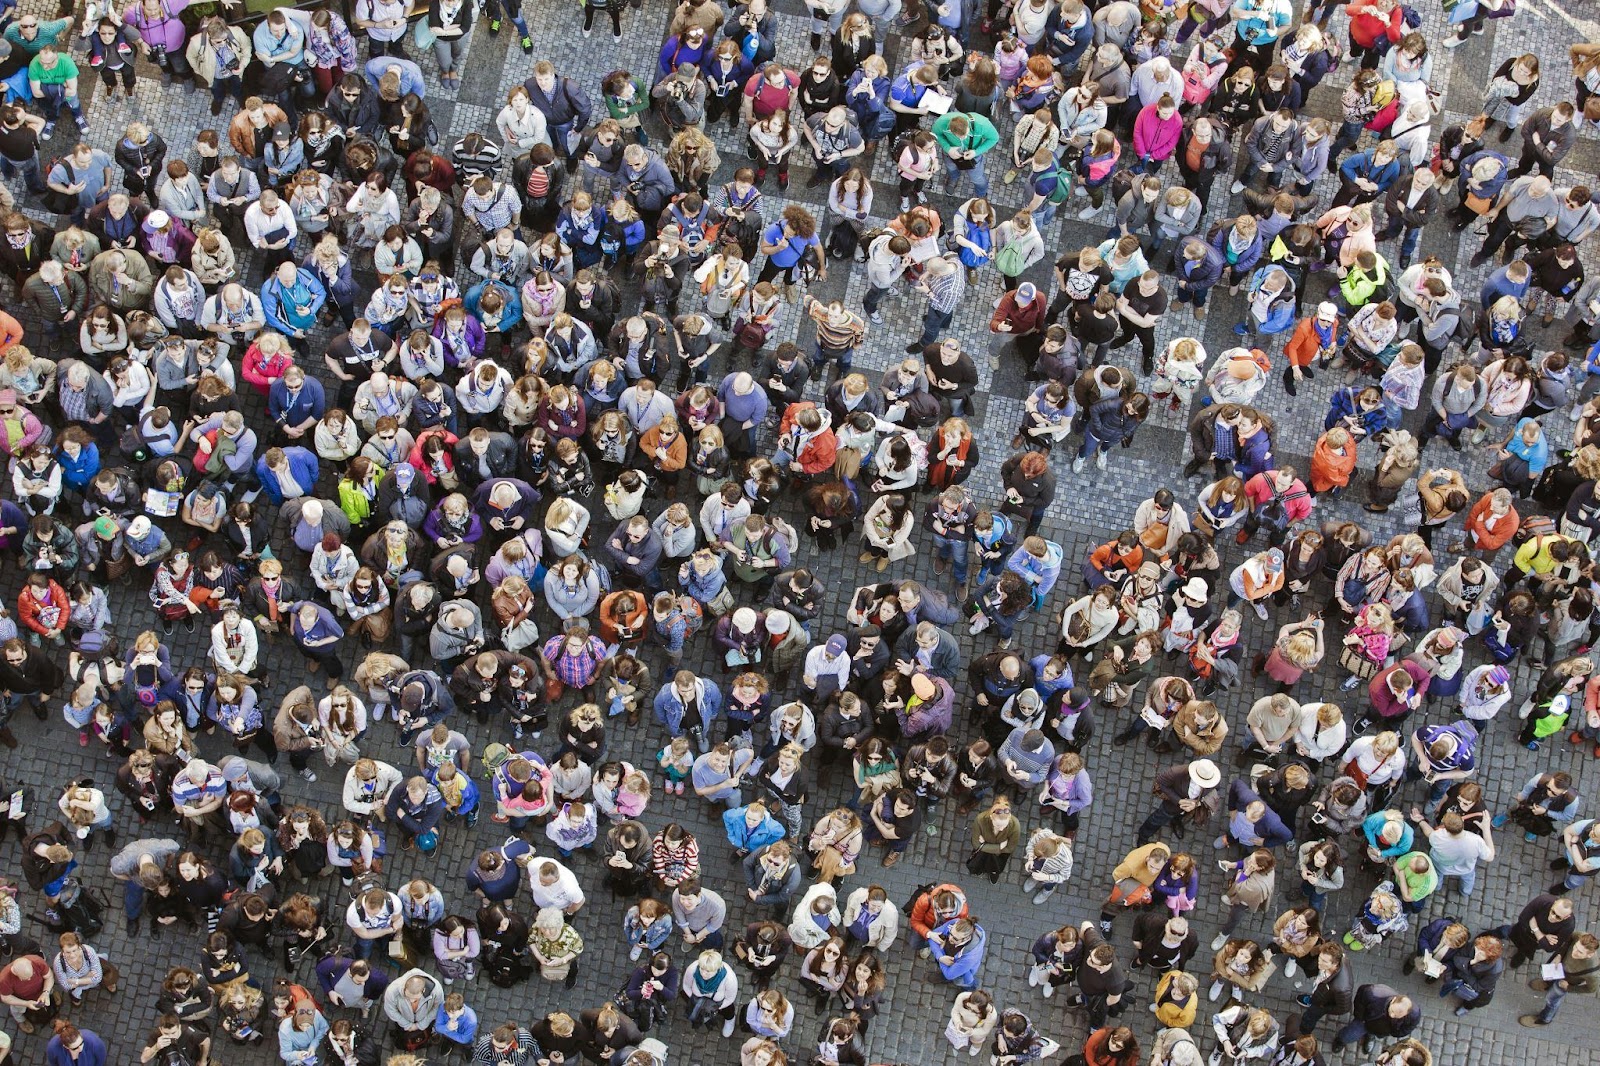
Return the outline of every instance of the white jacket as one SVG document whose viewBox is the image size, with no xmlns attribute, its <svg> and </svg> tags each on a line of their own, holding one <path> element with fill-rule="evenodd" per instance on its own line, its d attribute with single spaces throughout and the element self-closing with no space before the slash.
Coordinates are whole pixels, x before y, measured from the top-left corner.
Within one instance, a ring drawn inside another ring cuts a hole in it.
<svg viewBox="0 0 1600 1066">
<path fill-rule="evenodd" d="M 840 923 L 836 893 L 831 885 L 824 883 L 812 885 L 796 905 L 793 918 L 787 930 L 795 946 L 809 950 L 822 945 L 836 932 Z M 826 898 L 831 906 L 828 912 L 829 928 L 825 930 L 815 922 L 812 912 L 813 901 L 820 897 Z"/>
<path fill-rule="evenodd" d="M 256 668 L 259 650 L 258 634 L 253 623 L 249 618 L 241 617 L 236 635 L 238 642 L 237 646 L 230 646 L 225 630 L 225 622 L 219 621 L 211 628 L 211 658 L 219 673 L 237 673 L 252 675 Z"/>
<path fill-rule="evenodd" d="M 395 767 L 380 760 L 374 760 L 377 768 L 375 787 L 369 798 L 360 789 L 354 766 L 347 773 L 342 795 L 343 806 L 354 815 L 370 815 L 376 810 L 381 810 L 391 791 L 403 782 L 403 774 Z"/>
<path fill-rule="evenodd" d="M 896 942 L 900 921 L 900 910 L 892 900 L 885 900 L 881 912 L 869 927 L 868 946 L 886 952 Z M 869 891 L 868 887 L 859 887 L 848 896 L 843 922 L 847 928 L 856 921 L 866 904 Z"/>
</svg>

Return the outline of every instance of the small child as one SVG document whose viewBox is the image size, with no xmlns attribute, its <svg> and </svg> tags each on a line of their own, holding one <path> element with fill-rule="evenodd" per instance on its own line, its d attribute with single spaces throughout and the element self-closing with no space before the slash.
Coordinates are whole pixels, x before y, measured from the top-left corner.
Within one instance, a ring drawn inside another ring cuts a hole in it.
<svg viewBox="0 0 1600 1066">
<path fill-rule="evenodd" d="M 1003 92 L 1009 91 L 1025 72 L 1029 56 L 1026 45 L 1009 32 L 1003 33 L 995 47 L 993 56 L 998 72 L 998 79 Z"/>
<path fill-rule="evenodd" d="M 445 1041 L 446 1057 L 452 1056 L 458 1048 L 470 1056 L 478 1034 L 478 1017 L 473 1009 L 465 1005 L 463 993 L 451 992 L 445 996 L 444 1001 L 437 1014 L 435 1028 L 440 1037 Z"/>
<path fill-rule="evenodd" d="M 1157 359 L 1154 372 L 1155 376 L 1151 386 L 1151 397 L 1155 402 L 1167 401 L 1174 412 L 1186 409 L 1203 378 L 1202 365 L 1206 357 L 1204 349 L 1196 339 L 1189 337 L 1179 337 L 1171 342 Z"/>
<path fill-rule="evenodd" d="M 624 818 L 633 819 L 641 818 L 648 804 L 652 791 L 649 779 L 645 773 L 630 768 L 623 779 L 622 786 L 616 797 L 617 812 Z M 679 791 L 683 791 L 680 784 Z"/>
<path fill-rule="evenodd" d="M 688 735 L 681 735 L 674 738 L 657 753 L 657 762 L 667 778 L 666 791 L 670 794 L 683 795 L 685 790 L 684 783 L 692 772 L 693 762 Z"/>
</svg>

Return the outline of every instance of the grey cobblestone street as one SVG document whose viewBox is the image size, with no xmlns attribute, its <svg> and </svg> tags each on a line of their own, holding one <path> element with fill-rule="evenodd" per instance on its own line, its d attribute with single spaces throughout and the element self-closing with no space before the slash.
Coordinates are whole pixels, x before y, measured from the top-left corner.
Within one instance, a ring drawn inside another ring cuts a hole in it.
<svg viewBox="0 0 1600 1066">
<path fill-rule="evenodd" d="M 938 829 L 915 842 L 905 862 L 884 870 L 877 851 L 869 849 L 847 887 L 881 883 L 894 901 L 904 902 L 919 883 L 948 879 L 960 883 L 970 896 L 972 913 L 989 931 L 990 944 L 981 982 L 1001 1006 L 1025 1009 L 1043 1034 L 1064 1044 L 1064 1055 L 1078 1052 L 1087 1033 L 1084 1014 L 1066 1005 L 1064 995 L 1047 1000 L 1027 984 L 1028 948 L 1038 935 L 1062 923 L 1094 920 L 1111 885 L 1111 870 L 1134 845 L 1135 829 L 1148 811 L 1153 773 L 1176 762 L 1179 756 L 1158 756 L 1140 744 L 1113 747 L 1120 712 L 1096 707 L 1099 728 L 1084 754 L 1097 794 L 1075 843 L 1072 879 L 1043 906 L 1034 906 L 1023 889 L 1020 857 L 996 886 L 962 867 L 970 849 L 970 817 L 956 815 L 952 804 L 941 808 Z M 1535 1031 L 1518 1026 L 1517 1017 L 1537 1010 L 1545 998 L 1528 987 L 1537 965 L 1506 974 L 1491 1006 L 1460 1019 L 1422 978 L 1401 976 L 1401 963 L 1414 947 L 1416 927 L 1434 917 L 1455 914 L 1475 932 L 1513 921 L 1521 907 L 1551 881 L 1545 863 L 1557 854 L 1552 840 L 1527 844 L 1513 827 L 1496 834 L 1497 860 L 1480 871 L 1476 892 L 1467 899 L 1441 889 L 1406 933 L 1394 936 L 1378 950 L 1352 956 L 1357 982 L 1382 981 L 1414 994 L 1426 1017 L 1417 1035 L 1432 1049 L 1437 1066 L 1575 1066 L 1597 1062 L 1595 998 L 1574 996 L 1554 1025 Z M 583 8 L 575 3 L 532 3 L 526 6 L 535 54 L 524 56 L 511 29 L 492 38 L 483 24 L 476 27 L 461 86 L 451 91 L 441 87 L 431 55 L 421 61 L 427 76 L 427 101 L 440 132 L 442 151 L 469 132 L 490 132 L 508 90 L 529 76 L 535 59 L 550 57 L 560 72 L 579 81 L 598 103 L 598 81 L 611 70 L 626 69 L 650 80 L 671 10 L 663 0 L 644 0 L 643 8 L 623 14 L 624 40 L 614 44 L 602 17 L 591 39 L 580 35 Z M 1018 627 L 1016 648 L 1033 653 L 1054 649 L 1062 609 L 1080 594 L 1079 564 L 1093 547 L 1131 525 L 1134 509 L 1160 487 L 1170 487 L 1189 510 L 1203 479 L 1184 479 L 1180 469 L 1190 454 L 1186 427 L 1191 411 L 1172 412 L 1159 405 L 1127 451 L 1115 451 L 1106 470 L 1071 471 L 1077 436 L 1050 456 L 1059 486 L 1043 531 L 1063 546 L 1066 562 L 1060 583 L 1045 608 Z M 116 995 L 94 991 L 84 1003 L 67 1008 L 64 1016 L 99 1033 L 111 1046 L 110 1064 L 133 1064 L 155 1019 L 158 985 L 171 966 L 198 964 L 198 937 L 179 928 L 157 940 L 124 932 L 120 887 L 106 872 L 109 851 L 102 842 L 84 861 L 84 878 L 110 898 L 105 930 L 93 943 L 123 970 L 123 986 Z M 1570 42 L 1600 38 L 1592 4 L 1536 0 L 1512 20 L 1490 23 L 1487 34 L 1454 51 L 1435 47 L 1434 83 L 1444 96 L 1435 131 L 1475 113 L 1492 71 L 1505 58 L 1531 50 L 1546 64 L 1539 105 L 1567 98 L 1572 83 L 1565 52 Z M 577 985 L 571 991 L 536 977 L 512 990 L 502 990 L 483 979 L 455 986 L 477 1012 L 485 1033 L 505 1019 L 531 1023 L 551 1009 L 586 1010 L 613 996 L 631 968 L 620 925 L 629 901 L 610 899 L 600 883 L 599 857 L 589 852 L 570 861 L 590 897 L 575 923 L 585 942 Z M 983 271 L 949 329 L 976 358 L 980 381 L 975 412 L 968 417 L 981 444 L 982 460 L 968 484 L 981 507 L 999 503 L 999 465 L 1007 458 L 1031 384 L 1023 381 L 1023 365 L 1009 345 L 987 332 L 989 316 L 1003 289 L 996 271 Z M 51 822 L 62 783 L 89 776 L 108 794 L 121 844 L 142 835 L 125 799 L 114 791 L 116 761 L 75 743 L 74 730 L 61 720 L 57 703 L 44 723 L 23 712 L 11 722 L 22 746 L 0 752 L 0 772 L 9 785 L 31 789 L 30 830 Z M 934 963 L 919 959 L 903 939 L 884 957 L 889 974 L 887 999 L 866 1040 L 868 1062 L 916 1064 L 957 1061 L 942 1034 L 956 990 L 940 979 Z M 98 80 L 85 104 L 91 122 L 86 141 L 108 149 L 131 120 L 145 120 L 168 140 L 171 158 L 193 159 L 192 140 L 198 129 L 225 127 L 208 113 L 209 96 L 160 85 L 151 69 L 143 66 L 135 100 L 106 103 Z M 1514 702 L 1486 734 L 1479 775 L 1494 811 L 1506 810 L 1520 785 L 1538 770 L 1567 769 L 1585 798 L 1584 818 L 1600 803 L 1600 762 L 1556 736 L 1538 753 L 1526 751 L 1515 740 Z M 812 568 L 829 591 L 826 611 L 813 625 L 814 640 L 847 628 L 843 612 L 853 589 L 870 581 L 913 578 L 955 597 L 950 576 L 935 573 L 930 538 L 919 519 L 918 554 L 881 574 L 857 562 L 854 542 L 822 556 L 807 539 L 795 562 Z M 729 902 L 729 936 L 757 917 L 746 899 L 743 875 L 726 845 L 719 814 L 692 797 L 664 794 L 659 773 L 651 773 L 657 788 L 643 819 L 653 832 L 670 820 L 687 825 L 699 838 L 707 883 Z M 478 850 L 501 842 L 505 829 L 492 823 L 486 813 L 471 830 L 449 822 L 434 856 L 391 849 L 383 879 L 394 890 L 414 876 L 429 878 L 444 891 L 448 912 L 470 916 L 477 906 L 465 888 L 465 875 Z M 1331 394 L 1341 382 L 1338 373 L 1319 373 L 1289 404 L 1279 381 L 1282 365 L 1281 339 L 1271 352 L 1277 364 L 1260 402 L 1278 417 L 1275 452 L 1305 475 Z M 923 299 L 903 290 L 883 304 L 885 323 L 874 326 L 854 366 L 875 382 L 883 369 L 899 361 L 920 327 Z M 1185 309 L 1167 313 L 1157 327 L 1157 350 L 1178 336 L 1197 336 L 1211 356 L 1236 344 L 1232 326 L 1245 312 L 1244 296 L 1230 297 L 1218 287 L 1204 322 L 1196 322 Z M 1192 917 L 1201 948 L 1191 968 L 1199 975 L 1210 970 L 1209 943 L 1224 919 L 1223 886 L 1208 833 L 1191 832 L 1182 845 L 1196 857 L 1202 873 L 1200 902 Z M 1027 275 L 1043 292 L 1054 291 L 1049 265 L 1063 252 L 1101 241 L 1112 216 L 1109 206 L 1095 219 L 1081 222 L 1074 214 L 1084 201 L 1073 200 L 1045 231 L 1046 255 Z M 659 1037 L 670 1046 L 669 1066 L 724 1066 L 738 1062 L 742 1033 L 724 1041 L 716 1030 L 692 1031 L 679 1014 Z M 1364 447 L 1356 480 L 1343 501 L 1319 497 L 1312 520 L 1337 516 L 1360 522 L 1380 539 L 1401 530 L 1398 510 L 1378 516 L 1364 511 L 1365 485 L 1378 453 Z M 1419 255 L 1437 254 L 1451 267 L 1458 290 L 1474 298 L 1493 265 L 1471 269 L 1466 263 L 1480 241 L 1436 224 L 1424 233 Z M 794 1064 L 810 1062 L 820 1022 L 800 984 L 798 959 L 787 964 L 776 986 L 791 996 L 798 1015 L 784 1046 Z M 667 735 L 647 712 L 633 728 L 614 718 L 608 727 L 609 755 L 654 771 L 654 755 Z M 321 779 L 307 784 L 280 762 L 285 802 L 309 802 L 333 819 L 341 811 L 340 788 L 346 767 L 326 768 L 320 758 L 312 762 Z M 287 690 L 305 681 L 320 695 L 321 677 L 305 675 L 301 658 L 282 636 L 262 650 L 273 689 L 262 700 L 273 712 Z M 1226 782 L 1233 778 L 1237 737 L 1246 736 L 1243 719 L 1252 702 L 1270 690 L 1270 681 L 1250 677 L 1247 670 L 1238 689 L 1215 696 L 1232 726 L 1232 738 L 1217 758 Z M 1339 692 L 1336 653 L 1331 650 L 1327 664 L 1303 681 L 1294 695 L 1303 702 L 1329 701 L 1340 704 L 1352 724 L 1364 708 L 1364 692 Z M 125 642 L 155 623 L 141 579 L 110 590 L 117 634 Z M 1423 470 L 1438 465 L 1460 466 L 1475 497 L 1490 485 L 1484 473 L 1495 458 L 1491 447 L 1457 455 L 1436 440 L 1423 455 Z M 808 59 L 807 19 L 798 0 L 780 0 L 780 59 L 792 67 Z M 1133 974 L 1132 1003 L 1119 1021 L 1133 1029 L 1147 1053 L 1157 1027 L 1146 1008 L 1155 979 L 1146 971 Z M 827 280 L 813 289 L 820 296 L 838 296 L 857 309 L 866 287 L 862 267 L 830 261 Z M 1588 130 L 1558 172 L 1557 185 L 1593 180 L 1600 171 L 1600 143 Z M 1324 928 L 1342 934 L 1372 883 L 1352 870 L 1352 884 L 1330 898 Z M 1269 940 L 1271 919 L 1294 902 L 1294 873 L 1281 858 L 1278 895 L 1266 914 L 1247 918 L 1239 934 Z M 391 721 L 375 725 L 362 751 L 408 771 L 415 765 L 414 751 L 401 749 Z M 227 1066 L 259 1066 L 278 1061 L 273 1037 L 259 1048 L 240 1048 L 219 1035 L 212 1061 Z M 1283 1022 L 1298 1012 L 1293 983 L 1279 972 L 1254 1001 Z M 872 162 L 880 224 L 892 215 L 896 202 L 892 156 L 881 147 Z M 1314 94 L 1304 110 L 1338 120 L 1338 96 L 1356 64 L 1347 60 Z M 806 823 L 850 797 L 848 774 L 837 770 L 816 789 L 806 807 Z M 204 631 L 165 638 L 175 667 L 206 664 L 207 639 Z M 1004 185 L 991 165 L 991 198 L 1001 219 L 1027 204 L 1027 183 Z M 803 187 L 810 171 L 801 148 L 788 198 L 822 215 L 825 189 Z M 1291 620 L 1288 609 L 1276 609 L 1264 624 L 1247 612 L 1246 645 L 1265 652 L 1279 625 Z M 10 1019 L 0 1015 L 0 1023 L 16 1040 L 11 1059 L 26 1064 L 44 1063 L 44 1035 L 20 1036 Z M 707 624 L 685 657 L 685 665 L 722 681 Z M 732 169 L 744 164 L 744 145 L 720 123 L 715 135 L 723 159 L 718 181 L 731 180 Z M 486 744 L 510 738 L 461 714 L 450 723 L 471 740 L 476 760 Z M 1594 883 L 1573 893 L 1579 930 L 1600 931 Z M 965 740 L 977 734 L 964 669 L 957 690 L 955 734 Z M 338 933 L 348 895 L 331 876 L 315 886 Z M 1259 538 L 1244 550 L 1225 535 L 1218 544 L 1224 567 L 1212 586 L 1221 588 L 1233 566 L 1262 546 Z M 791 307 L 772 343 L 793 339 L 809 350 L 810 322 Z M 1206 213 L 1206 225 L 1242 209 L 1239 198 L 1227 195 L 1227 180 L 1219 180 Z M 971 637 L 963 624 L 952 628 L 962 647 L 963 664 L 995 647 L 992 636 Z M 1332 1019 L 1318 1031 L 1330 1066 L 1351 1066 L 1364 1061 L 1353 1048 L 1337 1056 L 1332 1051 Z M 12 562 L 0 570 L 0 600 L 13 606 L 25 575 Z M 1446 32 L 1439 3 L 1427 0 L 1418 4 L 1429 39 L 1439 42 Z M 329 336 L 321 329 L 308 343 L 303 365 L 329 382 L 321 357 Z M 1204 1053 L 1214 1046 L 1209 1019 L 1215 1007 L 1203 1000 L 1192 1033 Z M 1406 733 L 1419 724 L 1454 720 L 1453 705 L 1434 703 L 1407 722 Z M 279 958 L 251 954 L 251 974 L 266 987 L 279 972 Z M 943 192 L 937 178 L 928 189 L 946 220 L 969 192 Z M 0 842 L 0 869 L 20 882 L 17 842 Z M 292 572 L 304 570 L 304 558 L 278 529 L 274 540 Z M 200 740 L 201 751 L 212 762 L 233 752 L 221 734 Z M 1114 938 L 1125 965 L 1130 959 L 1130 917 L 1122 916 Z M 1545 420 L 1554 443 L 1567 444 L 1572 423 L 1560 415 Z M 70 148 L 71 125 L 68 121 L 44 150 L 46 160 Z M 1425 800 L 1425 785 L 1407 784 L 1394 805 L 1406 809 Z M 1518 702 L 1537 676 L 1520 658 L 1514 678 Z M 763 214 L 771 222 L 787 200 L 768 182 Z M 241 383 L 254 426 L 265 425 L 264 403 Z M 1539 350 L 1556 346 L 1566 327 L 1560 321 L 1536 336 Z M 1113 353 L 1112 361 L 1139 374 L 1137 345 Z M 1018 805 L 1025 836 L 1041 822 L 1036 804 Z M 781 502 L 780 513 L 797 524 L 804 513 L 797 493 Z M 337 473 L 325 462 L 318 495 L 333 499 Z M 1458 524 L 1434 542 L 1441 572 L 1455 559 L 1444 548 Z M 645 652 L 659 684 L 667 663 L 658 648 Z M 23 888 L 23 912 L 36 915 L 42 906 L 37 894 Z M 350 640 L 340 649 L 348 666 L 358 662 L 365 652 Z M 528 833 L 540 855 L 554 854 L 541 828 Z M 23 927 L 54 953 L 41 924 L 29 919 Z M 808 398 L 820 401 L 827 381 L 817 374 L 808 386 Z M 8 282 L 0 282 L 0 305 L 15 309 L 14 293 Z M 309 963 L 296 977 L 322 998 Z M 541 607 L 540 633 L 556 632 L 556 620 Z M 898 36 L 887 44 L 890 69 L 905 44 Z M 1467 666 L 1483 661 L 1481 644 L 1474 641 Z M 1317 191 L 1326 200 L 1338 178 L 1328 177 Z M 1422 411 L 1408 414 L 1406 427 L 1417 433 Z M 728 368 L 721 354 L 711 376 L 715 383 Z M 369 258 L 363 267 L 363 301 L 371 279 Z M 1321 581 L 1311 599 L 1326 599 L 1329 583 Z M 1002 125 L 1002 151 L 1010 142 L 1010 118 Z M 554 730 L 547 732 L 541 750 L 554 750 Z M 661 148 L 661 129 L 652 125 L 652 147 Z M 652 498 L 645 513 L 653 516 L 664 503 Z M 45 9 L 39 0 L 25 0 L 23 10 Z M 1584 252 L 1591 270 L 1598 268 L 1591 246 Z M 749 998 L 741 969 L 741 1009 Z M 260 283 L 260 264 L 252 264 L 251 281 Z M 350 1012 L 328 1007 L 329 1021 Z M 10 183 L 21 203 L 23 188 L 19 179 Z M 526 892 L 518 898 L 519 913 L 527 913 Z M 1333 29 L 1342 35 L 1344 16 L 1336 16 Z M 49 221 L 34 202 L 27 212 Z M 925 487 L 917 499 L 918 513 L 928 497 Z M 596 523 L 610 523 L 596 504 Z M 225 850 L 211 856 L 225 867 Z M 699 298 L 686 295 L 685 311 Z M 770 434 L 761 445 L 770 455 Z M 1382 248 L 1393 258 L 1393 241 Z"/>
</svg>

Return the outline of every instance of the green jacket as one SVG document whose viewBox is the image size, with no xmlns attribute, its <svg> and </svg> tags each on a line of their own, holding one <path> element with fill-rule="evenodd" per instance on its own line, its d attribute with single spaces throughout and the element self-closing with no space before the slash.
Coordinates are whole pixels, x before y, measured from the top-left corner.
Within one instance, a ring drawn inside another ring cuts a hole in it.
<svg viewBox="0 0 1600 1066">
<path fill-rule="evenodd" d="M 364 523 L 371 514 L 371 502 L 350 478 L 342 478 L 338 484 L 339 507 L 354 527 Z"/>
<path fill-rule="evenodd" d="M 607 93 L 602 95 L 609 117 L 626 126 L 630 125 L 627 120 L 647 110 L 651 102 L 650 94 L 642 79 L 635 77 L 631 79 L 635 92 L 630 100 L 624 101 Z"/>
<path fill-rule="evenodd" d="M 1375 268 L 1372 274 L 1367 274 L 1358 267 L 1352 267 L 1340 283 L 1339 288 L 1346 301 L 1353 307 L 1358 308 L 1370 302 L 1374 295 L 1388 282 L 1389 270 L 1386 260 L 1378 254 Z"/>
<path fill-rule="evenodd" d="M 992 122 L 981 114 L 952 112 L 937 118 L 932 127 L 932 133 L 940 147 L 946 151 L 953 149 L 969 149 L 980 157 L 999 143 L 999 135 Z M 950 132 L 951 123 L 957 114 L 963 114 L 970 124 L 968 135 L 964 138 L 957 137 Z"/>
</svg>

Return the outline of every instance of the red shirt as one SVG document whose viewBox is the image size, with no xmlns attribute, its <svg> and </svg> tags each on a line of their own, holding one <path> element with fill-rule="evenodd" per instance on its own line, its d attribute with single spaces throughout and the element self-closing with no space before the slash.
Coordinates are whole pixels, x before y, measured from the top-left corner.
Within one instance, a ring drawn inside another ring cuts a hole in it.
<svg viewBox="0 0 1600 1066">
<path fill-rule="evenodd" d="M 1364 0 L 1358 2 L 1345 6 L 1345 12 L 1350 17 L 1349 34 L 1352 42 L 1363 49 L 1371 49 L 1380 36 L 1386 36 L 1392 42 L 1397 42 L 1402 38 L 1404 27 L 1404 13 L 1398 3 L 1385 19 L 1370 12 L 1356 13 L 1357 9 L 1368 7 Z"/>
<path fill-rule="evenodd" d="M 49 965 L 40 955 L 27 955 L 15 960 L 0 971 L 0 996 L 8 996 L 16 999 L 30 1002 L 38 999 L 44 990 L 46 976 L 49 971 Z M 27 981 L 20 980 L 15 971 L 16 962 L 26 959 L 32 965 L 33 977 Z"/>
</svg>

